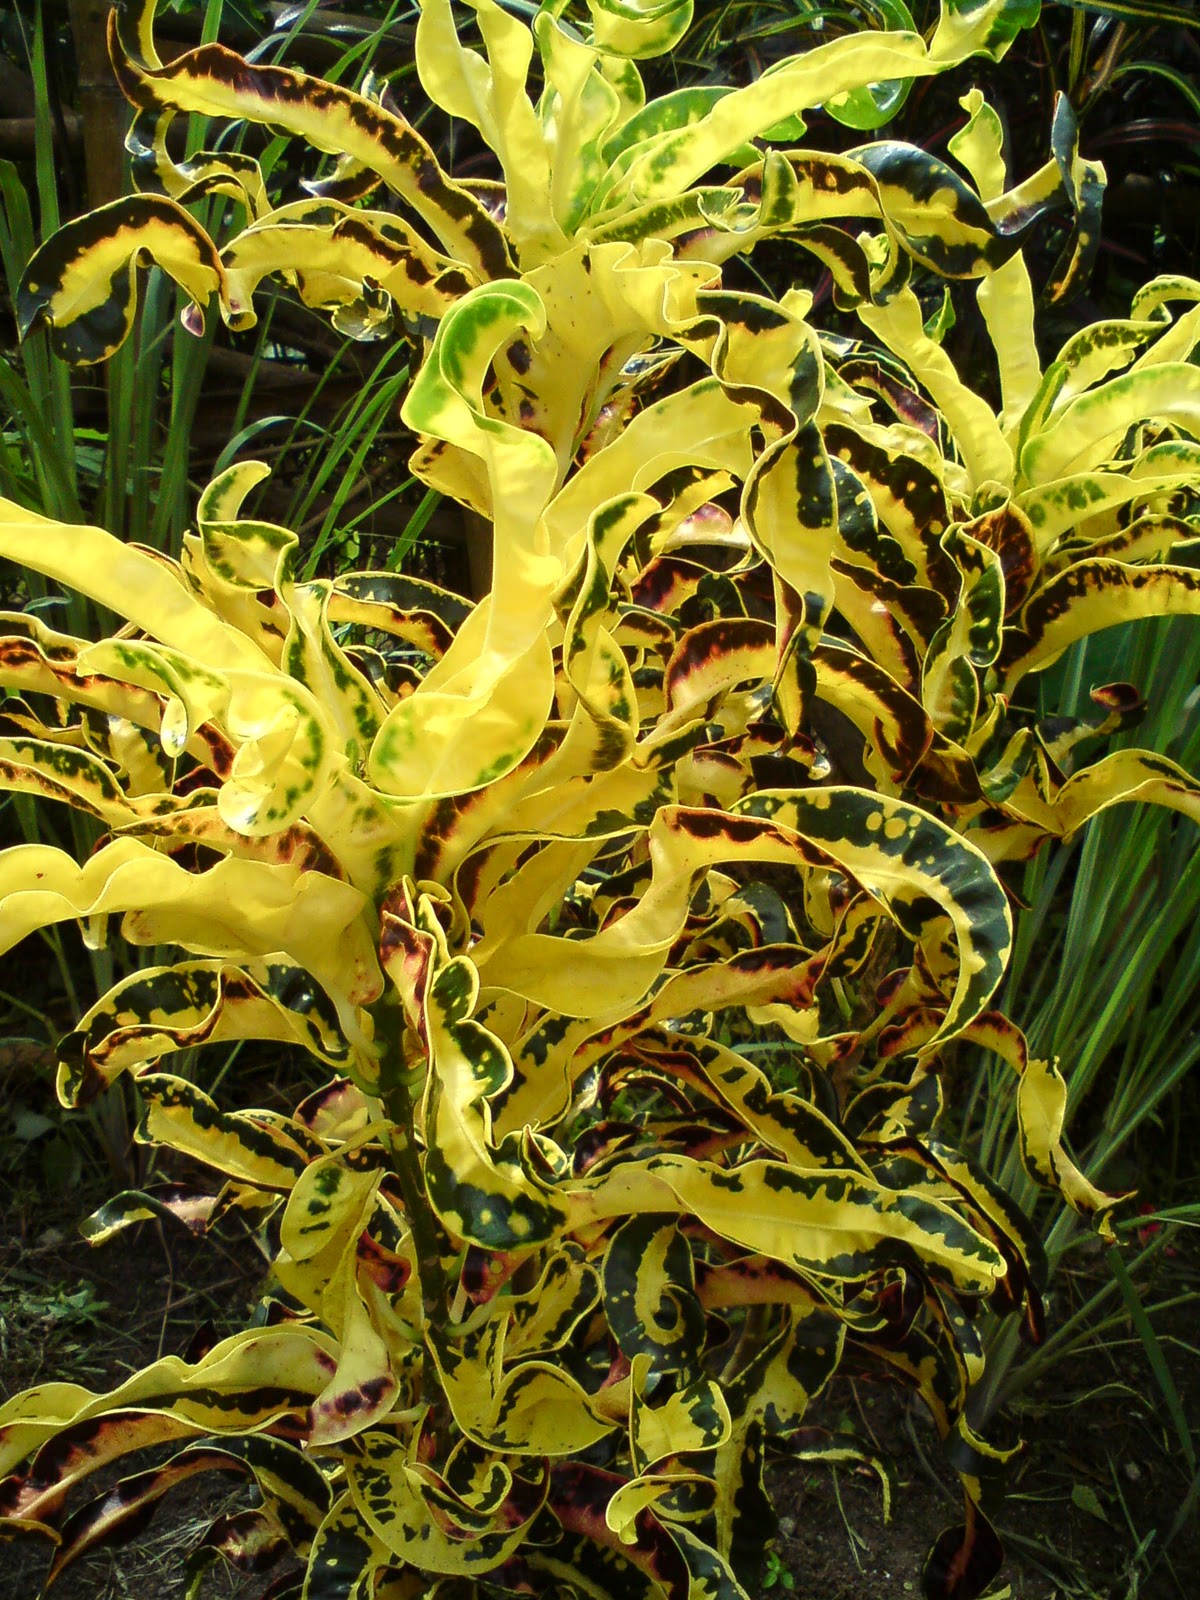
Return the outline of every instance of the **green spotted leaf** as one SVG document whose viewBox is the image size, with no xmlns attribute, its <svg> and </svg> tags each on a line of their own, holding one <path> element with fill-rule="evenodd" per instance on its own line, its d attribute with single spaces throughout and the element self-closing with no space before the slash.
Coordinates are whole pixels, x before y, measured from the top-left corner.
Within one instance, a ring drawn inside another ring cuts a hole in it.
<svg viewBox="0 0 1200 1600">
<path fill-rule="evenodd" d="M 571 1199 L 576 1222 L 639 1211 L 689 1214 L 727 1239 L 810 1276 L 855 1278 L 865 1272 L 867 1261 L 904 1263 L 913 1251 L 948 1274 L 966 1292 L 988 1292 L 1005 1268 L 1001 1257 L 992 1245 L 948 1206 L 907 1191 L 897 1193 L 863 1175 L 849 1172 L 810 1174 L 775 1162 L 752 1160 L 732 1169 L 669 1154 L 623 1162 L 612 1172 L 574 1186 Z"/>
<path fill-rule="evenodd" d="M 667 53 L 680 41 L 692 20 L 693 0 L 587 0 L 593 23 L 595 43 L 602 49 L 615 55 L 635 59 L 653 58 Z"/>
<path fill-rule="evenodd" d="M 1130 427 L 1151 420 L 1175 422 L 1193 433 L 1200 429 L 1200 371 L 1186 362 L 1166 362 L 1113 377 L 1069 401 L 1020 451 L 1020 470 L 1029 484 L 1038 485 L 1102 466 L 1112 455 Z"/>
<path fill-rule="evenodd" d="M 608 182 L 643 199 L 681 192 L 736 149 L 790 117 L 871 84 L 927 76 L 979 50 L 1001 53 L 1019 28 L 1031 23 L 1037 11 L 1022 7 L 1020 13 L 998 0 L 959 12 L 946 9 L 929 48 L 916 33 L 863 31 L 815 47 L 747 86 L 720 98 L 695 124 L 663 133 L 625 151 L 615 164 Z"/>
<path fill-rule="evenodd" d="M 370 99 L 283 67 L 248 63 L 220 44 L 202 44 L 163 66 L 153 44 L 153 17 L 158 0 L 119 0 L 110 27 L 110 48 L 118 80 L 128 99 L 143 110 L 160 109 L 256 122 L 303 137 L 316 149 L 349 157 L 374 173 L 419 214 L 454 257 L 485 276 L 502 275 L 509 265 L 503 234 L 479 200 L 444 174 L 425 139 L 401 116 Z"/>
<path fill-rule="evenodd" d="M 309 1556 L 301 1594 L 303 1600 L 350 1600 L 363 1593 L 362 1586 L 389 1561 L 389 1548 L 365 1524 L 348 1488 L 336 1500 L 318 1529 Z"/>
<path fill-rule="evenodd" d="M 289 1130 L 275 1124 L 266 1114 L 221 1113 L 209 1096 L 184 1080 L 159 1073 L 146 1073 L 138 1081 L 144 1104 L 137 1136 L 143 1141 L 169 1146 L 240 1181 L 267 1190 L 289 1191 L 311 1159 L 313 1142 L 304 1129 L 293 1122 Z"/>
<path fill-rule="evenodd" d="M 488 606 L 477 609 L 452 646 L 416 692 L 390 711 L 373 743 L 368 768 L 372 780 L 386 792 L 407 796 L 460 794 L 494 781 L 526 757 L 541 733 L 552 688 L 550 653 L 544 632 L 557 574 L 535 557 L 535 528 L 557 474 L 553 452 L 543 439 L 484 413 L 480 392 L 486 369 L 497 348 L 519 331 L 544 327 L 542 306 L 533 290 L 521 283 L 487 285 L 465 297 L 441 323 L 429 357 L 403 406 L 403 416 L 410 425 L 459 445 L 484 471 L 496 517 L 496 536 L 508 550 Z"/>
<path fill-rule="evenodd" d="M 685 1387 L 676 1388 L 668 1397 L 654 1404 L 638 1391 L 651 1370 L 653 1359 L 649 1352 L 633 1356 L 631 1376 L 632 1401 L 630 1419 L 631 1459 L 639 1473 L 644 1473 L 661 1462 L 683 1455 L 717 1450 L 729 1437 L 731 1429 L 730 1413 L 720 1387 L 710 1378 L 701 1375 Z"/>
<path fill-rule="evenodd" d="M 1007 631 L 996 666 L 1008 691 L 1028 672 L 1044 668 L 1075 640 L 1132 618 L 1157 615 L 1194 614 L 1200 610 L 1200 576 L 1191 568 L 1160 565 L 1142 566 L 1101 558 L 1079 560 L 1036 591 L 1019 614 L 1017 627 Z"/>
<path fill-rule="evenodd" d="M 958 945 L 958 973 L 942 1036 L 952 1032 L 983 1008 L 1001 978 L 1010 946 L 1011 920 L 1004 893 L 981 854 L 958 835 L 920 811 L 859 790 L 834 788 L 807 792 L 762 792 L 738 804 L 735 815 L 765 818 L 819 846 L 885 904 L 909 937 L 920 938 L 931 917 L 948 916 Z"/>
<path fill-rule="evenodd" d="M 424 1571 L 466 1575 L 487 1572 L 507 1559 L 526 1535 L 528 1522 L 540 1508 L 540 1501 L 533 1495 L 519 1513 L 506 1520 L 496 1516 L 493 1527 L 473 1530 L 471 1538 L 454 1537 L 442 1526 L 442 1517 L 435 1514 L 426 1479 L 407 1461 L 404 1446 L 387 1434 L 376 1432 L 364 1435 L 361 1456 L 349 1463 L 348 1479 L 355 1509 L 372 1536 L 403 1562 Z"/>
<path fill-rule="evenodd" d="M 427 1330 L 428 1344 L 457 1424 L 469 1438 L 487 1449 L 532 1456 L 565 1457 L 591 1448 L 613 1431 L 614 1423 L 562 1365 L 528 1358 L 501 1370 L 504 1341 L 504 1325 L 496 1320 L 450 1344 L 434 1330 Z M 485 1553 L 480 1559 L 491 1565 Z"/>
<path fill-rule="evenodd" d="M 394 218 L 317 200 L 280 207 L 236 236 L 221 252 L 231 306 L 244 326 L 254 319 L 253 298 L 263 278 L 271 274 L 293 283 L 305 305 L 328 313 L 335 328 L 353 338 L 383 338 L 393 331 L 394 316 L 422 333 L 432 332 L 440 318 L 473 283 L 472 275 L 452 259 L 432 250 L 415 232 Z"/>
<path fill-rule="evenodd" d="M 194 1233 L 203 1233 L 215 1204 L 215 1197 L 189 1191 L 175 1184 L 152 1191 L 125 1191 L 113 1197 L 84 1220 L 80 1231 L 89 1242 L 101 1243 L 136 1222 L 157 1219 L 180 1223 Z"/>
<path fill-rule="evenodd" d="M 603 1273 L 605 1312 L 617 1343 L 630 1359 L 640 1355 L 650 1357 L 653 1371 L 694 1371 L 703 1339 L 703 1317 L 694 1293 L 695 1277 L 691 1246 L 672 1220 L 650 1217 L 633 1217 L 616 1229 L 608 1244 Z"/>
<path fill-rule="evenodd" d="M 313 1329 L 284 1325 L 269 1329 L 248 1329 L 220 1342 L 199 1361 L 191 1364 L 174 1355 L 160 1359 L 103 1395 L 73 1383 L 51 1383 L 17 1396 L 0 1408 L 0 1474 L 5 1474 L 61 1429 L 97 1421 L 132 1407 L 151 1413 L 165 1424 L 158 1438 L 178 1437 L 166 1424 L 185 1433 L 227 1432 L 237 1434 L 283 1416 L 304 1415 L 313 1396 L 324 1387 L 332 1340 Z"/>
<path fill-rule="evenodd" d="M 106 360 L 124 343 L 133 325 L 137 268 L 155 263 L 186 291 L 193 305 L 203 310 L 215 293 L 227 322 L 236 328 L 248 325 L 245 315 L 232 310 L 225 271 L 215 245 L 198 223 L 176 201 L 150 195 L 133 195 L 98 208 L 67 224 L 34 253 L 17 291 L 16 312 L 23 336 L 43 321 L 49 328 L 54 349 L 69 362 L 86 365 Z"/>
<path fill-rule="evenodd" d="M 337 1009 L 313 979 L 299 964 L 279 957 L 240 965 L 209 961 L 191 961 L 134 973 L 113 987 L 98 1004 L 90 1009 L 59 1045 L 60 1090 L 73 1104 L 88 1100 L 121 1072 L 179 1050 L 236 1039 L 268 1039 L 295 1044 L 332 1067 L 346 1068 L 352 1060 L 351 1046 L 339 1026 Z"/>
<path fill-rule="evenodd" d="M 446 1226 L 456 1235 L 491 1249 L 520 1249 L 545 1239 L 558 1230 L 566 1210 L 561 1200 L 532 1174 L 519 1137 L 509 1137 L 495 1152 L 492 1147 L 489 1096 L 502 1089 L 510 1079 L 513 1065 L 503 1044 L 471 1016 L 478 994 L 478 975 L 470 962 L 461 957 L 442 968 L 430 987 L 426 1013 L 432 1063 L 431 1093 L 428 1119 L 435 1138 L 426 1156 L 425 1179 L 431 1200 Z"/>
<path fill-rule="evenodd" d="M 499 160 L 506 179 L 505 229 L 525 264 L 535 255 L 555 255 L 567 242 L 548 205 L 551 191 L 550 153 L 541 122 L 525 91 L 534 47 L 534 37 L 523 21 L 506 13 L 494 0 L 472 0 L 486 55 L 463 47 L 448 0 L 423 0 L 417 27 L 416 56 L 423 86 L 430 99 L 450 114 L 474 125 Z"/>
</svg>

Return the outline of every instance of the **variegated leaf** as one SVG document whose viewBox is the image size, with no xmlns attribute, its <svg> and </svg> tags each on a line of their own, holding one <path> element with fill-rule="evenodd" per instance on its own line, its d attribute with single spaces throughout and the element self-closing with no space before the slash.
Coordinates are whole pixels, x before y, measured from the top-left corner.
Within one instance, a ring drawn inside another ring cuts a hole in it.
<svg viewBox="0 0 1200 1600">
<path fill-rule="evenodd" d="M 263 123 L 305 138 L 316 149 L 350 157 L 372 171 L 422 217 L 452 255 L 485 276 L 502 275 L 510 265 L 502 231 L 473 194 L 444 175 L 426 141 L 402 116 L 367 98 L 283 67 L 249 64 L 220 44 L 202 44 L 163 66 L 153 44 L 153 17 L 158 0 L 119 0 L 110 25 L 110 49 L 118 80 L 127 97 L 143 110 L 162 109 Z"/>
<path fill-rule="evenodd" d="M 106 360 L 124 343 L 132 327 L 136 304 L 135 287 L 137 268 L 155 263 L 185 290 L 193 305 L 203 310 L 215 293 L 226 321 L 237 329 L 254 320 L 232 306 L 225 271 L 215 246 L 202 227 L 174 200 L 148 195 L 132 195 L 96 209 L 66 225 L 33 254 L 18 289 L 16 309 L 23 336 L 43 321 L 49 328 L 54 349 L 67 360 L 82 365 Z"/>
</svg>

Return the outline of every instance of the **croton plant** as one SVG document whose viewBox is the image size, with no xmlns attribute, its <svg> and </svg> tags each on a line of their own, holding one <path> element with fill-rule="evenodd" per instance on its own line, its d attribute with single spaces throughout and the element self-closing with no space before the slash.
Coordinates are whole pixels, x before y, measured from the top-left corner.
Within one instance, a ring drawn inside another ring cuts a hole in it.
<svg viewBox="0 0 1200 1600">
<path fill-rule="evenodd" d="M 458 182 L 375 82 L 358 94 L 206 44 L 162 65 L 152 43 L 153 0 L 120 0 L 109 30 L 141 192 L 67 226 L 30 263 L 17 308 L 73 360 L 102 360 L 130 329 L 136 266 L 153 259 L 186 290 L 193 328 L 212 299 L 236 329 L 270 273 L 355 336 L 410 338 L 420 363 L 403 407 L 418 475 L 492 527 L 495 582 L 478 603 L 388 571 L 301 581 L 298 538 L 241 510 L 265 468 L 236 463 L 206 489 L 178 561 L 0 502 L 0 552 L 125 620 L 99 643 L 55 632 L 34 613 L 3 617 L 0 783 L 89 813 L 101 840 L 87 860 L 32 843 L 0 854 L 2 946 L 59 920 L 175 954 L 118 982 L 60 1044 L 60 1097 L 78 1106 L 132 1074 L 144 1140 L 211 1171 L 207 1193 L 175 1185 L 120 1195 L 86 1225 L 95 1240 L 153 1214 L 205 1230 L 232 1211 L 254 1222 L 274 1259 L 254 1325 L 187 1359 L 168 1355 L 104 1395 L 67 1381 L 38 1386 L 0 1409 L 0 1505 L 9 1526 L 54 1544 L 50 1580 L 95 1543 L 139 1525 L 171 1487 L 209 1469 L 248 1475 L 256 1503 L 213 1524 L 190 1561 L 197 1593 L 214 1562 L 275 1574 L 266 1593 L 315 1600 L 464 1600 L 475 1594 L 730 1600 L 751 1591 L 773 1527 L 762 1474 L 771 1450 L 845 1458 L 852 1445 L 813 1426 L 808 1407 L 837 1374 L 896 1379 L 924 1401 L 964 1484 L 965 1518 L 930 1555 L 929 1595 L 978 1595 L 1000 1561 L 983 1503 L 1004 1459 L 963 1416 L 983 1364 L 979 1311 L 1019 1314 L 1038 1338 L 1043 1260 L 1030 1222 L 940 1131 L 945 1046 L 973 1039 L 1011 1061 L 1027 1168 L 1105 1230 L 1110 1207 L 1063 1148 L 1064 1081 L 989 1004 L 1006 966 L 1012 919 L 999 872 L 1118 800 L 1153 800 L 1200 818 L 1200 786 L 1161 756 L 1124 750 L 1086 764 L 1084 748 L 1137 717 L 1134 688 L 1096 685 L 1087 717 L 1039 719 L 1027 682 L 1078 637 L 1138 615 L 1200 610 L 1193 518 L 1200 489 L 1200 284 L 1156 279 L 1122 319 L 1083 329 L 1042 369 L 1022 241 L 1046 211 L 1063 213 L 1070 237 L 1045 292 L 1061 299 L 1088 262 L 1103 181 L 1060 104 L 1047 166 L 1008 187 L 998 118 L 975 90 L 949 162 L 889 140 L 828 156 L 803 144 L 803 113 L 821 102 L 867 121 L 891 83 L 1003 50 L 1037 5 L 947 3 L 935 33 L 867 33 L 814 47 L 742 89 L 684 89 L 647 104 L 636 61 L 668 50 L 687 24 L 691 0 L 547 0 L 529 26 L 490 0 L 469 0 L 482 50 L 461 43 L 448 0 L 423 0 L 416 49 L 424 93 L 495 152 L 498 177 Z M 254 159 L 215 151 L 177 162 L 166 135 L 178 112 L 263 123 L 335 158 L 304 200 L 280 201 Z M 284 1115 L 206 1093 L 202 1048 L 242 1040 L 308 1053 L 330 1080 Z M 860 338 L 821 332 L 803 289 L 774 300 L 727 283 L 723 265 L 771 236 L 818 257 Z M 938 278 L 972 280 L 999 365 L 1000 413 L 955 371 L 916 292 Z M 128 1458 L 137 1470 L 89 1501 L 86 1480 Z M 186 206 L 223 196 L 215 239 Z"/>
</svg>

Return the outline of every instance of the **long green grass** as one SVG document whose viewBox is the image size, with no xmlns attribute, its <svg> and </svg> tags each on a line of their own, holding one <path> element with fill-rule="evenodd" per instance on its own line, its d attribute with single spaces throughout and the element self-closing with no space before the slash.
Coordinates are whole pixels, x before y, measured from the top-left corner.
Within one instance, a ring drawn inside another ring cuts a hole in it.
<svg viewBox="0 0 1200 1600">
<path fill-rule="evenodd" d="M 1200 1057 L 1200 839 L 1192 821 L 1151 805 L 1115 807 L 1089 824 L 1071 845 L 1042 855 L 1028 867 L 1023 890 L 1030 909 L 1019 913 L 1003 1008 L 1026 1032 L 1032 1055 L 1057 1058 L 1068 1086 L 1067 1128 L 1078 1162 L 1095 1184 L 1130 1199 L 1116 1210 L 1118 1242 L 1086 1276 L 1090 1293 L 1072 1306 L 1063 1285 L 1071 1255 L 1093 1239 L 1088 1224 L 1061 1203 L 1048 1201 L 1024 1172 L 1020 1157 L 1011 1069 L 994 1058 L 984 1060 L 964 1119 L 977 1159 L 1037 1219 L 1046 1247 L 1055 1311 L 1046 1341 L 1037 1349 L 1021 1343 L 1011 1326 L 994 1330 L 973 1418 L 982 1424 L 1051 1371 L 1098 1349 L 1132 1323 L 1192 1479 L 1191 1498 L 1197 1493 L 1196 1450 L 1152 1324 L 1166 1304 L 1142 1289 L 1175 1227 L 1200 1222 L 1196 1154 L 1184 1137 L 1186 1079 Z M 1042 689 L 1048 705 L 1070 714 L 1082 708 L 1089 685 L 1132 681 L 1150 704 L 1146 722 L 1113 741 L 1160 750 L 1192 773 L 1200 769 L 1200 648 L 1189 619 L 1163 619 L 1109 631 L 1073 648 Z"/>
</svg>

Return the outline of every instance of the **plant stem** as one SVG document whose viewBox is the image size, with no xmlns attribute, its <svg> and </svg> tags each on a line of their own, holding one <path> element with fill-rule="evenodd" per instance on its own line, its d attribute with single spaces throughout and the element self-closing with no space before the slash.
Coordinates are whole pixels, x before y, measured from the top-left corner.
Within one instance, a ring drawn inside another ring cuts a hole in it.
<svg viewBox="0 0 1200 1600">
<path fill-rule="evenodd" d="M 391 1128 L 387 1140 L 393 1171 L 399 1183 L 414 1242 L 425 1329 L 448 1327 L 447 1279 L 443 1266 L 442 1230 L 428 1199 L 421 1171 L 415 1124 L 416 1103 L 412 1091 L 412 1074 L 407 1071 L 404 1044 L 405 1022 L 402 1006 L 394 996 L 388 994 L 371 1009 L 381 1047 L 380 1066 L 381 1095 Z M 424 1399 L 434 1407 L 445 1406 L 432 1360 L 423 1362 Z"/>
</svg>

